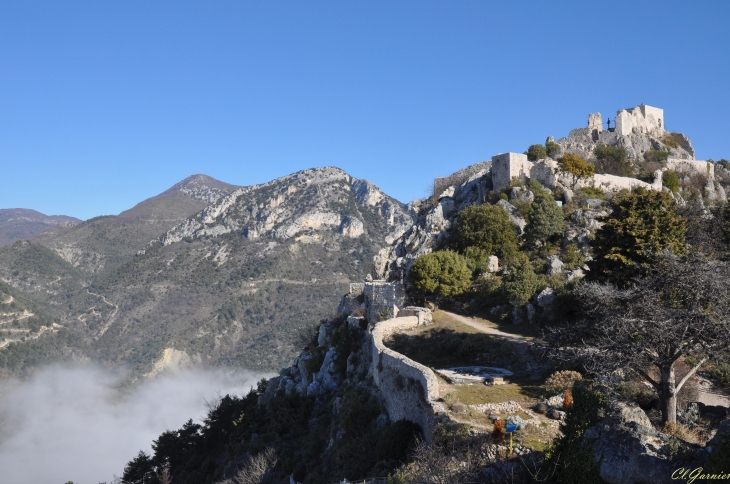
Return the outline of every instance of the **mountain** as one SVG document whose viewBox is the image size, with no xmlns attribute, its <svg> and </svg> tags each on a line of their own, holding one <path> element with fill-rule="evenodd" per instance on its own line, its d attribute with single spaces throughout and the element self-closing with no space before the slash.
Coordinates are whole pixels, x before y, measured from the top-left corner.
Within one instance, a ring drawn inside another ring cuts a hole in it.
<svg viewBox="0 0 730 484">
<path fill-rule="evenodd" d="M 368 181 L 356 179 L 340 169 L 330 167 L 306 170 L 259 185 L 237 188 L 198 174 L 115 217 L 99 217 L 70 228 L 47 231 L 34 239 L 0 249 L 0 278 L 54 316 L 54 322 L 78 338 L 77 345 L 67 350 L 67 358 L 86 357 L 112 366 L 129 365 L 139 374 L 153 374 L 172 361 L 179 364 L 232 365 L 265 370 L 279 369 L 295 355 L 298 328 L 307 327 L 330 315 L 351 281 L 359 281 L 372 271 L 371 259 L 383 245 L 390 243 L 412 225 L 412 216 L 400 202 L 389 197 Z M 4 351 L 20 352 L 24 342 Z M 32 368 L 31 360 L 18 368 Z"/>
<path fill-rule="evenodd" d="M 0 209 L 0 248 L 19 240 L 26 240 L 34 237 L 50 227 L 71 227 L 82 221 L 73 217 L 60 215 L 52 216 L 48 216 L 34 210 L 26 209 L 16 208 L 14 209 Z"/>
<path fill-rule="evenodd" d="M 52 229 L 38 235 L 33 240 L 53 250 L 69 263 L 86 273 L 100 273 L 107 267 L 121 264 L 151 240 L 157 238 L 162 233 L 221 197 L 239 188 L 204 175 L 193 175 L 160 194 L 144 201 L 116 216 L 102 216 L 93 218 L 72 227 L 65 226 Z"/>
</svg>

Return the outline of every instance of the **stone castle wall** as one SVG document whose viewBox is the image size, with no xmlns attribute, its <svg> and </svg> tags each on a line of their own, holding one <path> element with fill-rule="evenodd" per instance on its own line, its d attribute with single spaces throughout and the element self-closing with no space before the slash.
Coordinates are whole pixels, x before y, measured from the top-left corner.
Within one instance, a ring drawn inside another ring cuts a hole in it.
<svg viewBox="0 0 730 484">
<path fill-rule="evenodd" d="M 714 164 L 710 162 L 698 160 L 690 160 L 675 158 L 668 158 L 666 162 L 668 169 L 684 174 L 695 174 L 706 175 L 709 180 L 714 180 Z"/>
<path fill-rule="evenodd" d="M 430 441 L 437 414 L 444 410 L 438 401 L 439 395 L 438 380 L 432 370 L 386 347 L 382 341 L 389 335 L 417 327 L 420 319 L 416 316 L 408 316 L 388 320 L 377 323 L 368 336 L 371 347 L 372 357 L 370 372 L 376 385 L 382 394 L 389 418 L 393 422 L 403 419 L 407 419 L 420 425 L 426 440 Z"/>
<path fill-rule="evenodd" d="M 642 104 L 635 107 L 618 111 L 615 121 L 615 130 L 619 135 L 626 136 L 635 131 L 639 133 L 652 134 L 662 134 L 665 130 L 663 109 L 658 108 Z"/>
<path fill-rule="evenodd" d="M 451 186 L 458 186 L 466 182 L 471 178 L 481 172 L 487 172 L 491 169 L 492 162 L 480 162 L 464 168 L 446 177 L 438 177 L 434 179 L 433 195 L 437 197 L 441 195 L 444 191 Z"/>
</svg>

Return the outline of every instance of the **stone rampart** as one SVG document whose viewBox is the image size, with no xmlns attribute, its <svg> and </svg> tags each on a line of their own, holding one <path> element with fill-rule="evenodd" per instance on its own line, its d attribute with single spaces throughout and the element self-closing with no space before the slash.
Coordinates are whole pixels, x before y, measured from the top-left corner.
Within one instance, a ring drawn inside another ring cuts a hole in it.
<svg viewBox="0 0 730 484">
<path fill-rule="evenodd" d="M 707 176 L 709 180 L 714 180 L 714 164 L 710 162 L 699 160 L 690 160 L 675 158 L 668 158 L 666 162 L 667 168 L 678 173 L 689 174 L 698 174 Z"/>
<path fill-rule="evenodd" d="M 449 186 L 459 186 L 481 172 L 488 172 L 491 167 L 491 162 L 485 162 L 487 161 L 474 164 L 464 168 L 448 176 L 435 178 L 433 192 L 434 196 L 439 197 Z"/>
<path fill-rule="evenodd" d="M 368 336 L 371 346 L 372 358 L 370 371 L 374 381 L 384 399 L 384 403 L 389 417 L 392 422 L 404 419 L 414 422 L 421 426 L 426 440 L 430 442 L 437 415 L 441 405 L 436 401 L 439 397 L 438 379 L 432 370 L 388 348 L 383 344 L 383 340 L 392 334 L 414 328 L 419 325 L 419 318 L 415 316 L 399 317 L 377 323 Z"/>
</svg>

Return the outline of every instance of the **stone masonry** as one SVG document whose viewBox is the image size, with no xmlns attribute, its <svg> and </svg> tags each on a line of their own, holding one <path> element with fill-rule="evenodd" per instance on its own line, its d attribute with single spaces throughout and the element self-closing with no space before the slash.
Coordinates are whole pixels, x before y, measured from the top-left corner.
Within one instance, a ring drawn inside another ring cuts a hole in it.
<svg viewBox="0 0 730 484">
<path fill-rule="evenodd" d="M 492 168 L 491 166 L 493 188 L 498 191 L 508 186 L 512 178 L 516 177 L 525 182 L 530 178 L 530 169 L 532 165 L 528 160 L 526 155 L 512 152 L 500 154 L 492 156 Z"/>
</svg>

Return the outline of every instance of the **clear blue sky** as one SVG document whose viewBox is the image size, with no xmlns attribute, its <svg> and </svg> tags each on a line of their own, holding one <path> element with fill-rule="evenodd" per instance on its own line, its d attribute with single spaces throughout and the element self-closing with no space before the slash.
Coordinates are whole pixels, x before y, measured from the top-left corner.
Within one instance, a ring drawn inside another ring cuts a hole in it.
<svg viewBox="0 0 730 484">
<path fill-rule="evenodd" d="M 369 179 L 402 202 L 423 196 L 432 179 L 504 151 L 521 151 L 551 135 L 561 137 L 586 124 L 588 112 L 598 111 L 613 118 L 617 110 L 643 103 L 664 108 L 667 128 L 688 134 L 700 159 L 730 157 L 730 2 L 622 2 L 350 1 L 184 2 L 96 1 L 62 2 L 5 1 L 0 4 L 0 208 L 21 207 L 82 218 L 117 213 L 197 172 L 239 185 L 259 183 L 309 167 L 337 165 L 356 177 Z"/>
</svg>

